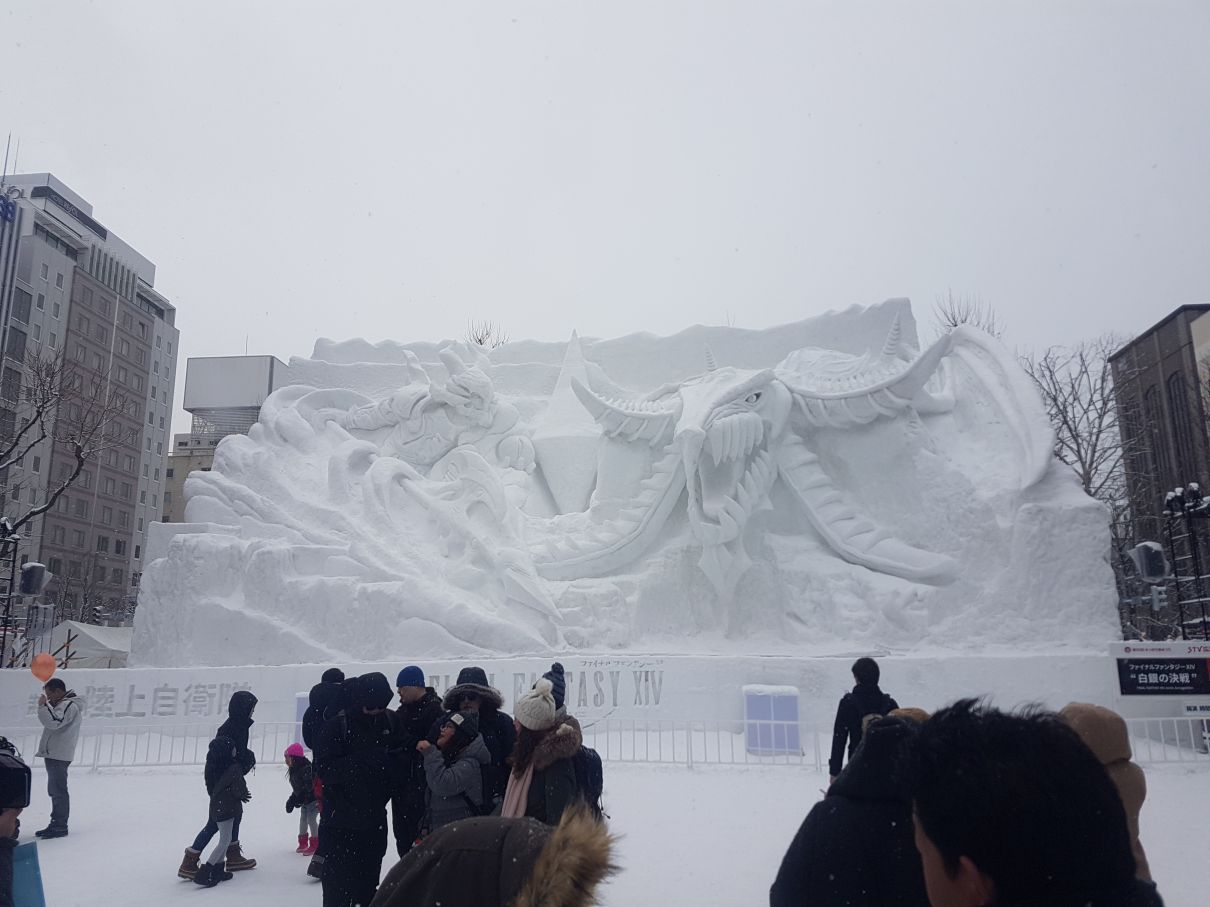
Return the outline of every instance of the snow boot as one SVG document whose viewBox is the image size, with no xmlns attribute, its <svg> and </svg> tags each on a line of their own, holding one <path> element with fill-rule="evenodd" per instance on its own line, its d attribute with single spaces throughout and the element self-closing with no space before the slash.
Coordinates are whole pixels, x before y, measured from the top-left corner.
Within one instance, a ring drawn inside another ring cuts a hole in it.
<svg viewBox="0 0 1210 907">
<path fill-rule="evenodd" d="M 208 862 L 201 864 L 193 878 L 194 883 L 204 887 L 211 888 L 218 884 L 219 880 L 216 874 L 216 867 Z"/>
<path fill-rule="evenodd" d="M 295 852 L 299 854 L 306 854 L 308 846 L 308 835 L 298 835 L 297 840 L 298 845 Z"/>
<path fill-rule="evenodd" d="M 313 855 L 306 872 L 308 876 L 318 880 L 322 880 L 324 861 L 324 857 L 320 855 Z"/>
<path fill-rule="evenodd" d="M 240 843 L 234 840 L 229 846 L 226 852 L 225 858 L 227 870 L 232 871 L 250 870 L 256 867 L 257 861 L 242 854 Z"/>
<path fill-rule="evenodd" d="M 228 881 L 232 879 L 233 875 L 230 871 L 226 871 L 221 863 L 213 866 L 213 878 L 216 884 L 219 882 Z"/>
<path fill-rule="evenodd" d="M 306 849 L 303 853 L 307 855 L 314 855 L 318 846 L 318 837 L 309 837 Z"/>
<path fill-rule="evenodd" d="M 200 851 L 197 851 L 191 848 L 186 848 L 183 860 L 177 874 L 180 878 L 192 880 L 198 872 L 199 868 Z"/>
</svg>

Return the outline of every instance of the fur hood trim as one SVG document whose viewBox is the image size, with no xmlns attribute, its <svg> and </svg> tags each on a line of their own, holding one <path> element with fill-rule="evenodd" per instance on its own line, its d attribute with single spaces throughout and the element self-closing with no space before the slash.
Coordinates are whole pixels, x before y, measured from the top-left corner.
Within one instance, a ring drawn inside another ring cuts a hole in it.
<svg viewBox="0 0 1210 907">
<path fill-rule="evenodd" d="M 455 686 L 446 691 L 442 701 L 442 707 L 448 711 L 457 711 L 462 700 L 468 694 L 476 694 L 485 705 L 498 710 L 503 706 L 503 699 L 501 694 L 493 688 L 475 683 L 463 683 Z"/>
<path fill-rule="evenodd" d="M 604 824 L 594 819 L 586 809 L 578 805 L 565 811 L 560 822 L 543 848 L 528 879 L 508 907 L 589 907 L 595 903 L 595 888 L 606 878 L 616 872 L 618 867 L 612 862 L 611 853 L 615 840 L 608 832 Z"/>
<path fill-rule="evenodd" d="M 535 748 L 533 756 L 534 771 L 543 771 L 555 763 L 575 756 L 583 742 L 582 730 L 577 719 L 569 715 L 563 715 L 554 729 L 550 730 Z"/>
</svg>

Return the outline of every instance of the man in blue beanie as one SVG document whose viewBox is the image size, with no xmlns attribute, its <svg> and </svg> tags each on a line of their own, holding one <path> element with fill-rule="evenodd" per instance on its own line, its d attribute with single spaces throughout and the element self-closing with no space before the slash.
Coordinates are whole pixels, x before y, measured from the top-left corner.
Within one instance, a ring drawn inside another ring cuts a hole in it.
<svg viewBox="0 0 1210 907">
<path fill-rule="evenodd" d="M 430 729 L 444 714 L 440 698 L 432 688 L 426 686 L 424 673 L 420 667 L 409 664 L 398 673 L 396 687 L 400 704 L 394 715 L 394 732 L 390 750 L 393 774 L 391 795 L 393 832 L 399 857 L 404 856 L 415 843 L 425 811 L 426 784 L 422 755 L 415 747 L 419 741 L 429 739 Z"/>
</svg>

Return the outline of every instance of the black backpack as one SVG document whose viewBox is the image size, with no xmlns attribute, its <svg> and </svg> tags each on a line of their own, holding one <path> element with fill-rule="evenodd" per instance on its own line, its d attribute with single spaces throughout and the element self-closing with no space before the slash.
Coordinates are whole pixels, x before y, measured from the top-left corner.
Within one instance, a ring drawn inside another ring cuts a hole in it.
<svg viewBox="0 0 1210 907">
<path fill-rule="evenodd" d="M 595 817 L 600 818 L 604 815 L 601 799 L 603 792 L 603 765 L 599 754 L 592 748 L 581 745 L 573 759 L 573 763 L 578 793 L 590 809 Z"/>
</svg>

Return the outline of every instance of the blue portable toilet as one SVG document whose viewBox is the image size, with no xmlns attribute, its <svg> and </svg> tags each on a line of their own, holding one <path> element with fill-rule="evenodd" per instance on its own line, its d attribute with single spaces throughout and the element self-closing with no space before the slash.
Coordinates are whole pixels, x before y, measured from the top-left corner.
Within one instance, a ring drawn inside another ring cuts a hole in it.
<svg viewBox="0 0 1210 907">
<path fill-rule="evenodd" d="M 798 755 L 802 754 L 799 723 L 799 691 L 796 687 L 755 684 L 742 686 L 744 701 L 744 716 L 747 752 L 756 755 Z"/>
</svg>

